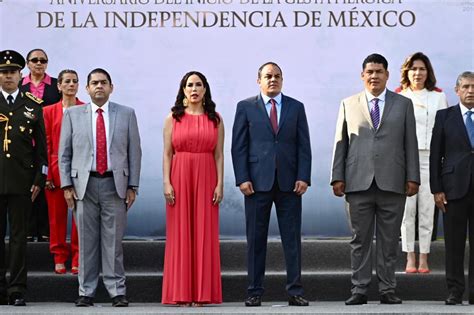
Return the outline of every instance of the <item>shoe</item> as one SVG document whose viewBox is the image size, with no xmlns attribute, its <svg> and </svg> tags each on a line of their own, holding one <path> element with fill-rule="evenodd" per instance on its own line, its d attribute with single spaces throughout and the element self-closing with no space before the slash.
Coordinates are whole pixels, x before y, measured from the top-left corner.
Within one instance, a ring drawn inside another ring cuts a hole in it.
<svg viewBox="0 0 474 315">
<path fill-rule="evenodd" d="M 368 299 L 366 295 L 358 293 L 354 293 L 350 298 L 345 301 L 345 305 L 360 305 L 367 304 Z"/>
<path fill-rule="evenodd" d="M 451 305 L 462 304 L 462 296 L 458 294 L 457 294 L 451 292 L 448 296 L 446 300 L 445 299 L 445 304 L 447 305 Z M 470 304 L 471 304 L 471 299 L 469 300 Z M 473 300 L 472 302 L 474 302 Z"/>
<path fill-rule="evenodd" d="M 393 293 L 387 293 L 380 295 L 380 300 L 381 304 L 402 304 L 402 300 L 399 298 Z"/>
<path fill-rule="evenodd" d="M 92 297 L 84 296 L 80 296 L 75 302 L 76 307 L 86 307 L 93 306 L 93 299 Z"/>
<path fill-rule="evenodd" d="M 249 296 L 245 301 L 245 306 L 250 307 L 262 306 L 261 305 L 261 296 L 255 295 L 257 296 Z"/>
<path fill-rule="evenodd" d="M 295 296 L 289 296 L 288 301 L 289 306 L 308 306 L 309 304 L 309 303 L 303 296 L 299 296 L 297 295 Z"/>
<path fill-rule="evenodd" d="M 34 242 L 34 237 L 32 236 L 27 236 L 27 242 Z"/>
<path fill-rule="evenodd" d="M 59 264 L 55 264 L 55 273 L 58 274 L 66 274 L 66 268 L 64 264 L 58 263 Z"/>
<path fill-rule="evenodd" d="M 79 273 L 79 268 L 77 266 L 73 266 L 71 269 L 71 274 L 76 275 Z"/>
<path fill-rule="evenodd" d="M 115 307 L 128 307 L 129 303 L 129 302 L 125 296 L 123 295 L 119 295 L 112 298 L 112 306 Z"/>
<path fill-rule="evenodd" d="M 418 274 L 419 273 L 425 274 L 430 273 L 430 269 L 426 268 L 427 269 L 423 268 L 419 268 L 418 270 Z"/>
<path fill-rule="evenodd" d="M 416 272 L 420 271 L 415 268 L 406 268 L 405 271 L 405 273 L 418 273 Z"/>
<path fill-rule="evenodd" d="M 44 236 L 38 236 L 38 242 L 49 242 L 49 236 L 48 236 L 42 235 Z"/>
<path fill-rule="evenodd" d="M 26 306 L 25 300 L 23 294 L 16 292 L 17 293 L 12 293 L 9 298 L 9 305 L 16 306 Z"/>
</svg>

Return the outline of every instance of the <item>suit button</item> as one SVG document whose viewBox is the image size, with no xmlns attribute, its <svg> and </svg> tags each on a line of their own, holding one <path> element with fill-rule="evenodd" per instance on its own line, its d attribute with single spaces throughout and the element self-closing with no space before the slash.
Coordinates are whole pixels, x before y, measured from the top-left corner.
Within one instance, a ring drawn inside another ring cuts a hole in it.
<svg viewBox="0 0 474 315">
<path fill-rule="evenodd" d="M 13 116 L 13 112 L 9 112 L 9 116 Z"/>
<path fill-rule="evenodd" d="M 8 129 L 11 130 L 12 128 L 12 126 L 8 126 Z"/>
<path fill-rule="evenodd" d="M 11 156 L 8 152 L 6 155 L 7 158 L 10 158 Z"/>
<path fill-rule="evenodd" d="M 10 144 L 11 142 L 11 140 L 9 138 L 7 142 Z"/>
</svg>

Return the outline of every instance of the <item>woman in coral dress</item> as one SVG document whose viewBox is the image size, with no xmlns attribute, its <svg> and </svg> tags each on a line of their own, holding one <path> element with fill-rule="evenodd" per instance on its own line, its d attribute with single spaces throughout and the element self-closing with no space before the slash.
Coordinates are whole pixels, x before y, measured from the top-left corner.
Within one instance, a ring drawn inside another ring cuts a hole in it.
<svg viewBox="0 0 474 315">
<path fill-rule="evenodd" d="M 58 103 L 44 108 L 44 118 L 48 152 L 48 161 L 49 165 L 45 189 L 46 199 L 48 204 L 50 233 L 50 252 L 54 255 L 55 269 L 55 273 L 60 274 L 66 274 L 66 261 L 71 257 L 71 273 L 78 274 L 78 241 L 77 232 L 74 220 L 72 218 L 71 243 L 69 246 L 66 241 L 67 229 L 68 209 L 60 183 L 58 163 L 58 152 L 60 135 L 63 113 L 64 110 L 72 106 L 83 104 L 76 96 L 78 89 L 78 76 L 75 70 L 64 70 L 59 73 L 57 85 L 62 97 Z"/>
<path fill-rule="evenodd" d="M 184 306 L 201 306 L 205 304 L 217 304 L 222 302 L 219 239 L 219 205 L 223 197 L 223 153 L 224 129 L 222 120 L 215 110 L 216 105 L 212 100 L 209 84 L 203 74 L 195 71 L 186 74 L 181 81 L 175 104 L 165 121 L 164 132 L 163 176 L 166 205 L 166 242 L 162 294 L 162 303 Z"/>
</svg>

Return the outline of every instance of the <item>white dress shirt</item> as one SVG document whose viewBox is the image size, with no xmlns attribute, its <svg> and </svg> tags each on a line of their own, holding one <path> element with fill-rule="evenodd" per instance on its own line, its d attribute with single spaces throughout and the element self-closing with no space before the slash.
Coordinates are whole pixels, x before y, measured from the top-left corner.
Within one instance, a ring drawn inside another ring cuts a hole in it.
<svg viewBox="0 0 474 315">
<path fill-rule="evenodd" d="M 262 99 L 265 105 L 266 110 L 269 117 L 270 117 L 270 114 L 272 105 L 270 101 L 272 99 L 275 101 L 276 105 L 277 115 L 277 121 L 279 126 L 281 109 L 282 95 L 280 92 L 278 95 L 272 98 L 270 97 L 263 94 L 261 94 Z"/>
<path fill-rule="evenodd" d="M 459 104 L 461 112 L 463 118 L 464 124 L 466 124 L 467 118 L 467 112 L 469 111 L 473 111 L 471 110 L 461 103 Z M 474 115 L 471 115 L 471 120 L 473 120 L 474 122 Z"/>
<path fill-rule="evenodd" d="M 377 97 L 372 95 L 369 91 L 366 90 L 365 92 L 368 104 L 369 114 L 374 106 L 374 100 L 375 98 L 379 99 L 379 102 L 378 103 L 380 116 L 379 127 L 383 116 L 383 113 L 385 105 L 385 101 L 386 93 L 387 89 L 385 88 L 383 92 L 378 96 Z"/>
<path fill-rule="evenodd" d="M 97 144 L 96 137 L 96 127 L 98 114 L 96 110 L 100 108 L 103 110 L 102 114 L 104 119 L 107 144 L 107 167 L 108 167 L 107 171 L 111 171 L 112 169 L 110 156 L 110 152 L 109 147 L 110 149 L 109 128 L 109 100 L 104 105 L 100 107 L 95 104 L 91 101 L 92 128 L 93 138 L 93 151 L 94 155 L 92 167 L 91 171 L 97 171 L 96 164 L 96 149 L 97 151 L 96 142 Z"/>
<path fill-rule="evenodd" d="M 5 99 L 8 103 L 8 99 L 7 99 L 9 95 L 12 95 L 13 99 L 13 101 L 14 103 L 19 93 L 19 89 L 18 89 L 14 92 L 10 94 L 0 89 Z"/>
</svg>

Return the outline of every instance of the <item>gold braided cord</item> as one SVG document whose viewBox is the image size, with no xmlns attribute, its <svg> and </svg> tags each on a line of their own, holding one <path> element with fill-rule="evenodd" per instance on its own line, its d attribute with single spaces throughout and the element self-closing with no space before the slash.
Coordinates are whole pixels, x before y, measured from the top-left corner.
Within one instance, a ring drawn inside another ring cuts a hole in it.
<svg viewBox="0 0 474 315">
<path fill-rule="evenodd" d="M 9 143 L 8 136 L 8 127 L 9 118 L 3 114 L 0 114 L 0 122 L 6 122 L 5 127 L 5 134 L 3 144 L 3 148 L 4 152 L 7 152 L 8 150 L 8 141 Z"/>
</svg>

